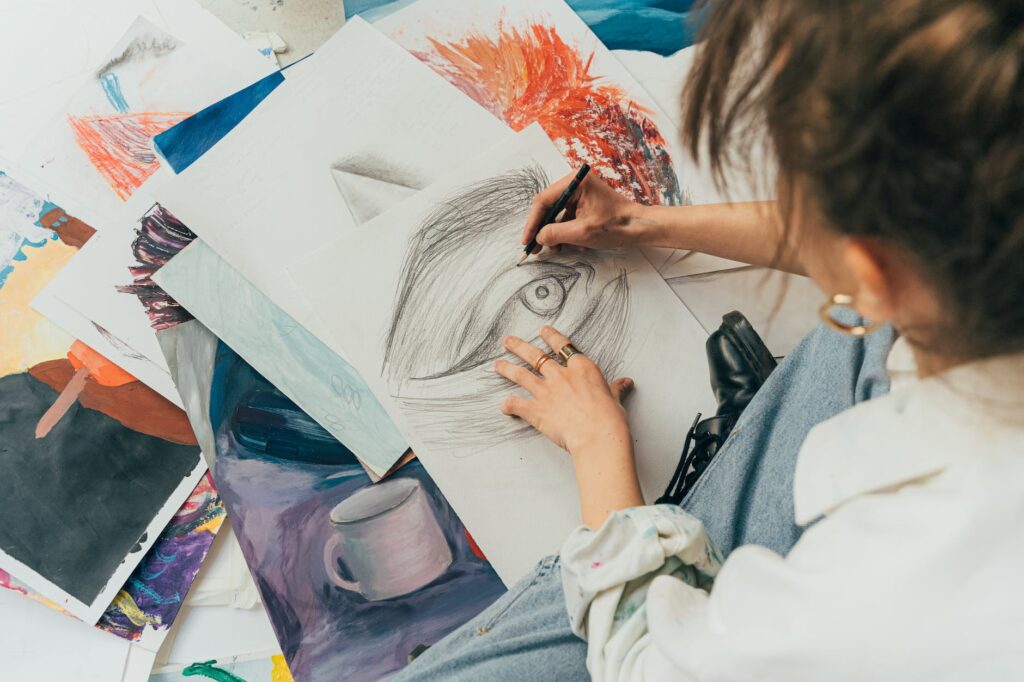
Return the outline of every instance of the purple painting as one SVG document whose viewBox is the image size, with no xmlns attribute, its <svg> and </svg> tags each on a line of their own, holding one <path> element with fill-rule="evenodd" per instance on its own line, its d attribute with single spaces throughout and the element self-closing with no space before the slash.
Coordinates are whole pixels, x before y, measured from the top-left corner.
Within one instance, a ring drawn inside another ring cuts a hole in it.
<svg viewBox="0 0 1024 682">
<path fill-rule="evenodd" d="M 372 484 L 353 455 L 230 350 L 221 343 L 211 389 L 211 421 L 217 437 L 217 484 L 292 673 L 298 682 L 384 680 L 407 664 L 410 655 L 421 645 L 432 645 L 485 608 L 506 590 L 487 562 L 475 552 L 464 527 L 421 465 L 415 460 L 381 483 Z"/>
<path fill-rule="evenodd" d="M 224 508 L 208 472 L 175 515 L 109 607 L 100 618 L 97 627 L 125 639 L 139 640 L 148 628 L 166 631 L 174 621 L 224 519 Z"/>
</svg>

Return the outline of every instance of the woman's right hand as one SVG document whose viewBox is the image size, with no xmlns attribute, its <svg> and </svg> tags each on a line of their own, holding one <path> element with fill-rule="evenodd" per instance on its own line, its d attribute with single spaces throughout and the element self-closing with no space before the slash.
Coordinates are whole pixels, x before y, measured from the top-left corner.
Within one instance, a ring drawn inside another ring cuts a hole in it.
<svg viewBox="0 0 1024 682">
<path fill-rule="evenodd" d="M 565 245 L 597 249 L 615 248 L 636 243 L 638 236 L 637 216 L 641 206 L 626 199 L 592 173 L 586 177 L 568 204 L 562 221 L 545 225 L 541 224 L 545 216 L 576 174 L 571 173 L 551 185 L 535 197 L 532 209 L 522 232 L 522 244 L 526 245 L 540 229 L 537 239 L 539 245 L 550 247 Z"/>
</svg>

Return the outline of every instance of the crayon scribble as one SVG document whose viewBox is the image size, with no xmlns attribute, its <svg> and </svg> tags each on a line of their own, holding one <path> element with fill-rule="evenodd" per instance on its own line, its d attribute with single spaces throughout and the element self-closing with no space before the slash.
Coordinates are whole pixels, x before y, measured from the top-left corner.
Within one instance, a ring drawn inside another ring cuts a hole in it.
<svg viewBox="0 0 1024 682">
<path fill-rule="evenodd" d="M 650 116 L 650 112 L 631 99 L 619 86 L 604 81 L 590 72 L 594 54 L 581 55 L 578 48 L 565 43 L 554 27 L 534 23 L 522 28 L 498 26 L 497 38 L 476 31 L 452 42 L 429 38 L 433 50 L 413 54 L 516 131 L 538 121 L 569 161 L 576 166 L 589 162 L 605 181 L 632 199 L 647 204 L 677 204 L 684 203 L 679 181 L 672 166 L 666 141 Z"/>
<path fill-rule="evenodd" d="M 121 89 L 120 82 L 116 74 L 108 72 L 103 74 L 99 79 L 103 90 L 109 102 L 118 112 L 125 113 L 129 112 L 129 107 Z"/>
<path fill-rule="evenodd" d="M 121 199 L 125 200 L 159 168 L 159 161 L 152 147 L 152 138 L 191 115 L 190 113 L 124 113 L 115 115 L 69 116 L 68 121 L 73 130 L 78 144 L 88 157 L 91 163 Z"/>
</svg>

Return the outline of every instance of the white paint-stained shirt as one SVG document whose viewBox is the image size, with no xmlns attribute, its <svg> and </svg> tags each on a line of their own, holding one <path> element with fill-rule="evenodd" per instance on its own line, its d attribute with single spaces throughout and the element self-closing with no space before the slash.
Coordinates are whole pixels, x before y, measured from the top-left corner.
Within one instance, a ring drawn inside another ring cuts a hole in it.
<svg viewBox="0 0 1024 682">
<path fill-rule="evenodd" d="M 1024 680 L 1024 354 L 971 363 L 925 380 L 895 375 L 891 394 L 863 403 L 812 429 L 798 456 L 794 486 L 796 523 L 810 526 L 785 558 L 758 545 L 739 547 L 722 563 L 698 520 L 678 508 L 664 505 L 615 512 L 600 529 L 578 528 L 563 547 L 562 573 L 572 628 L 588 641 L 588 666 L 594 680 L 838 682 Z"/>
</svg>

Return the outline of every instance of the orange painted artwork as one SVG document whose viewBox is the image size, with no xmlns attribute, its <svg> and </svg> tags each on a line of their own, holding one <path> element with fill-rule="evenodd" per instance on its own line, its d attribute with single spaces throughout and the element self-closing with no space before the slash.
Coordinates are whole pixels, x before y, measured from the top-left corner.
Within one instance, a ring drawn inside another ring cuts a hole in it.
<svg viewBox="0 0 1024 682">
<path fill-rule="evenodd" d="M 93 165 L 123 202 L 159 168 L 160 163 L 152 146 L 152 138 L 188 117 L 192 113 L 125 113 L 108 115 L 68 116 L 68 122 L 73 130 L 77 143 Z"/>
<path fill-rule="evenodd" d="M 655 122 L 651 111 L 633 98 L 622 85 L 593 72 L 594 54 L 565 39 L 553 25 L 529 21 L 516 26 L 501 20 L 496 31 L 470 31 L 453 40 L 426 36 L 430 50 L 411 50 L 416 57 L 516 131 L 537 121 L 573 165 L 591 164 L 610 185 L 633 200 L 643 203 L 676 205 L 687 202 L 672 164 L 668 142 Z"/>
</svg>

